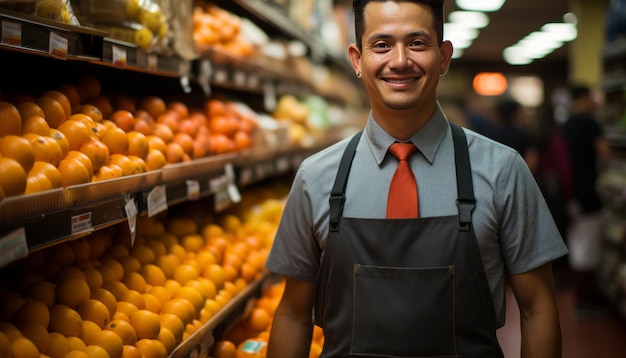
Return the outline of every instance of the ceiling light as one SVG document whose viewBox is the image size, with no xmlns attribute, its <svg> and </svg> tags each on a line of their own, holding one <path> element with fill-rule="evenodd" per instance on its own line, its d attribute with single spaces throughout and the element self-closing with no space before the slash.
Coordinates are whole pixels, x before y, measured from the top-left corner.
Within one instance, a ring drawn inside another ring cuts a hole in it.
<svg viewBox="0 0 626 358">
<path fill-rule="evenodd" d="M 481 11 L 490 12 L 499 10 L 502 6 L 506 0 L 479 0 L 481 1 L 473 0 L 455 0 L 458 7 L 465 10 L 476 11 Z"/>
<path fill-rule="evenodd" d="M 489 24 L 489 17 L 485 13 L 476 11 L 454 11 L 448 14 L 448 20 L 452 23 L 458 24 L 464 26 L 468 28 L 481 29 L 485 27 Z"/>
<path fill-rule="evenodd" d="M 473 40 L 477 38 L 479 33 L 478 30 L 464 26 L 454 23 L 444 23 L 444 39 L 449 40 L 458 39 L 469 40 Z"/>
<path fill-rule="evenodd" d="M 542 31 L 551 35 L 563 42 L 573 41 L 577 36 L 577 29 L 575 24 L 569 23 L 549 23 L 544 25 L 541 29 Z"/>
</svg>

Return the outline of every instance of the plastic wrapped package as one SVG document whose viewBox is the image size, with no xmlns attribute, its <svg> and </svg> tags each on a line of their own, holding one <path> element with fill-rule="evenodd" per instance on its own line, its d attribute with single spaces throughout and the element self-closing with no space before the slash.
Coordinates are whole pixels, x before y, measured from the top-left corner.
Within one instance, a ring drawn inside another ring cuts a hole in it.
<svg viewBox="0 0 626 358">
<path fill-rule="evenodd" d="M 80 26 L 80 23 L 74 13 L 74 11 L 70 0 L 0 0 L 0 8 L 2 8 L 18 12 L 37 16 L 43 18 L 76 26 Z"/>
</svg>

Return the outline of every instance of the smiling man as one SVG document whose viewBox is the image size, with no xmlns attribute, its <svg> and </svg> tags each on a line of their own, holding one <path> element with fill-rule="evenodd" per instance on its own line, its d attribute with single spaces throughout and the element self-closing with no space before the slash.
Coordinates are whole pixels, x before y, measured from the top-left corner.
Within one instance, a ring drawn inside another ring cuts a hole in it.
<svg viewBox="0 0 626 358">
<path fill-rule="evenodd" d="M 266 267 L 286 279 L 285 291 L 274 316 L 267 357 L 308 357 L 313 324 L 323 327 L 325 338 L 322 357 L 503 357 L 495 331 L 505 323 L 505 280 L 508 276 L 521 311 L 521 357 L 560 357 L 561 338 L 551 271 L 551 261 L 568 253 L 527 165 L 516 151 L 449 122 L 438 104 L 436 92 L 440 76 L 447 72 L 453 51 L 451 42 L 443 41 L 443 0 L 383 1 L 354 0 L 356 42 L 347 51 L 357 78 L 361 78 L 370 98 L 371 112 L 364 130 L 306 159 L 296 174 Z M 410 168 L 414 181 L 400 191 L 400 203 L 394 203 L 390 193 L 400 168 Z M 396 206 L 418 200 L 405 216 L 398 217 Z M 407 148 L 408 158 L 398 153 L 398 147 Z"/>
</svg>

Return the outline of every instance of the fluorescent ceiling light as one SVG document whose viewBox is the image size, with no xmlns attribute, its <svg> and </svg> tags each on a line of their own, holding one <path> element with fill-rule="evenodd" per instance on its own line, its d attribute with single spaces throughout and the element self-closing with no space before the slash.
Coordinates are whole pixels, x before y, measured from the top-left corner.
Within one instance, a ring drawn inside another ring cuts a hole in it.
<svg viewBox="0 0 626 358">
<path fill-rule="evenodd" d="M 455 11 L 448 14 L 448 19 L 450 22 L 464 26 L 468 28 L 481 29 L 485 27 L 489 24 L 489 17 L 485 13 L 476 11 Z"/>
<path fill-rule="evenodd" d="M 561 41 L 566 42 L 574 40 L 577 36 L 577 29 L 575 24 L 569 23 L 547 23 L 540 29 L 544 32 L 550 34 Z"/>
<path fill-rule="evenodd" d="M 502 6 L 506 0 L 456 0 L 457 6 L 464 10 L 477 11 L 481 11 L 490 12 L 499 10 Z"/>
<path fill-rule="evenodd" d="M 444 39 L 449 40 L 458 39 L 469 40 L 473 40 L 477 38 L 479 33 L 476 29 L 467 27 L 454 23 L 444 23 Z"/>
</svg>

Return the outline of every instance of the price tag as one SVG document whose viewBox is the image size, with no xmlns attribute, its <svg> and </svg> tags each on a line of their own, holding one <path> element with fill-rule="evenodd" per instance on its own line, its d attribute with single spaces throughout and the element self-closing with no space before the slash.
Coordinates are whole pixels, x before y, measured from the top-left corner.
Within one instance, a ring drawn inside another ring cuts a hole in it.
<svg viewBox="0 0 626 358">
<path fill-rule="evenodd" d="M 241 170 L 239 174 L 239 184 L 243 186 L 249 185 L 253 182 L 254 174 L 253 169 L 250 167 L 246 167 Z"/>
<path fill-rule="evenodd" d="M 260 84 L 260 80 L 258 76 L 253 74 L 250 74 L 248 77 L 248 82 L 247 86 L 251 89 L 255 89 L 259 87 Z"/>
<path fill-rule="evenodd" d="M 130 231 L 131 239 L 131 247 L 133 247 L 135 242 L 136 234 L 136 227 L 138 212 L 134 199 L 131 197 L 127 197 L 126 201 L 125 208 L 126 215 L 128 219 L 128 223 Z"/>
<path fill-rule="evenodd" d="M 92 213 L 88 212 L 83 214 L 77 215 L 71 217 L 71 231 L 72 235 L 75 235 L 88 232 L 93 231 L 92 220 L 91 222 Z"/>
<path fill-rule="evenodd" d="M 226 83 L 228 79 L 228 74 L 226 70 L 224 69 L 219 69 L 215 71 L 214 76 L 214 81 L 218 83 Z"/>
<path fill-rule="evenodd" d="M 21 30 L 21 24 L 16 22 L 8 21 L 2 21 L 2 36 L 1 41 L 3 44 L 17 46 L 21 46 L 22 31 Z"/>
<path fill-rule="evenodd" d="M 55 57 L 62 59 L 66 59 L 68 54 L 69 40 L 53 32 L 50 32 L 49 37 L 49 54 Z"/>
<path fill-rule="evenodd" d="M 280 157 L 276 162 L 276 169 L 278 173 L 284 173 L 288 171 L 290 166 L 290 162 L 288 157 Z"/>
<path fill-rule="evenodd" d="M 112 64 L 117 67 L 122 68 L 126 68 L 127 64 L 127 54 L 126 49 L 113 45 L 112 48 Z"/>
<path fill-rule="evenodd" d="M 217 212 L 221 211 L 227 208 L 231 205 L 231 201 L 230 196 L 228 192 L 226 190 L 215 193 L 214 198 L 214 207 Z"/>
<path fill-rule="evenodd" d="M 203 59 L 200 63 L 199 71 L 198 76 L 198 82 L 204 91 L 205 95 L 210 96 L 211 92 L 210 81 L 213 74 L 213 68 L 211 62 L 207 59 Z"/>
<path fill-rule="evenodd" d="M 235 175 L 233 165 L 230 163 L 228 163 L 225 168 L 225 173 L 228 180 L 227 191 L 232 202 L 237 203 L 241 201 L 241 195 L 235 183 Z"/>
<path fill-rule="evenodd" d="M 217 177 L 213 178 L 209 181 L 209 186 L 210 192 L 214 194 L 224 190 L 228 184 L 227 180 L 228 180 L 226 176 L 222 175 Z"/>
<path fill-rule="evenodd" d="M 161 185 L 154 187 L 148 195 L 147 200 L 148 216 L 151 217 L 163 211 L 167 210 L 168 206 L 167 205 L 166 189 L 165 185 Z"/>
<path fill-rule="evenodd" d="M 24 228 L 21 228 L 9 233 L 0 239 L 0 267 L 3 267 L 28 255 L 28 247 Z"/>
<path fill-rule="evenodd" d="M 246 74 L 242 71 L 235 71 L 233 75 L 235 85 L 239 86 L 240 87 L 244 87 L 246 83 Z"/>
<path fill-rule="evenodd" d="M 156 54 L 148 54 L 147 59 L 147 69 L 150 71 L 157 71 L 158 67 L 158 58 Z"/>
<path fill-rule="evenodd" d="M 200 190 L 200 184 L 198 181 L 194 180 L 188 180 L 186 181 L 187 191 L 187 199 L 190 200 L 196 200 L 199 198 Z"/>
<path fill-rule="evenodd" d="M 191 87 L 189 77 L 186 75 L 184 75 L 180 77 L 180 82 L 183 92 L 188 94 L 192 92 L 192 88 Z"/>
<path fill-rule="evenodd" d="M 275 86 L 271 82 L 267 81 L 269 82 L 265 82 L 263 86 L 264 104 L 265 109 L 269 112 L 273 111 L 275 108 L 277 103 L 276 92 Z"/>
</svg>

